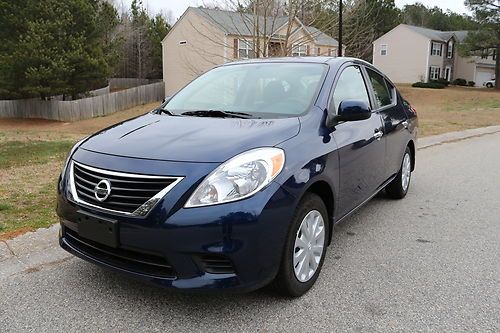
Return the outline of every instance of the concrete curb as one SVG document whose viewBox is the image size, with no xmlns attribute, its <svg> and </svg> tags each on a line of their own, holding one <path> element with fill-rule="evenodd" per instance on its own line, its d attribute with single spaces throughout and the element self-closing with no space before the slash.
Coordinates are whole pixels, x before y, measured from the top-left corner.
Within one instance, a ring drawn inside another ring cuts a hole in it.
<svg viewBox="0 0 500 333">
<path fill-rule="evenodd" d="M 425 137 L 418 139 L 417 148 L 419 149 L 423 149 L 438 145 L 462 140 L 495 133 L 500 132 L 500 126 L 491 126 L 465 130 L 463 131 L 450 132 L 444 134 Z"/>
<path fill-rule="evenodd" d="M 17 274 L 28 273 L 42 269 L 44 266 L 48 266 L 70 259 L 71 255 L 59 248 L 57 235 L 59 231 L 59 223 L 47 228 L 42 228 L 35 231 L 27 233 L 10 240 L 0 240 L 0 280 L 9 276 Z"/>
<path fill-rule="evenodd" d="M 27 233 L 10 240 L 0 240 L 0 280 L 12 275 L 30 273 L 61 262 L 72 259 L 71 255 L 59 247 L 57 235 L 59 231 L 59 223 L 47 228 L 43 228 L 36 231 Z M 418 149 L 425 149 L 434 146 L 489 134 L 500 132 L 500 126 L 492 126 L 488 127 L 467 130 L 422 138 L 418 140 Z"/>
</svg>

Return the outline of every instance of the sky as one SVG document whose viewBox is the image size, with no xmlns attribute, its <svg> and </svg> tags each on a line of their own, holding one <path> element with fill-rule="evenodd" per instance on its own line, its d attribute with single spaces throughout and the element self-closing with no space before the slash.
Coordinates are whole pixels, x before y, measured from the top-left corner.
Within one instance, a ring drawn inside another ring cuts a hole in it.
<svg viewBox="0 0 500 333">
<path fill-rule="evenodd" d="M 170 9 L 174 20 L 180 17 L 187 7 L 192 6 L 197 6 L 202 4 L 204 0 L 143 0 L 143 3 L 150 12 L 155 14 L 158 13 L 162 13 L 167 14 Z M 442 8 L 444 10 L 450 10 L 459 13 L 469 13 L 464 4 L 464 0 L 395 0 L 395 2 L 398 7 L 402 7 L 407 4 L 413 4 L 417 2 L 420 2 L 429 7 L 437 6 Z M 123 3 L 124 6 L 129 7 L 132 0 L 114 0 L 118 4 Z"/>
</svg>

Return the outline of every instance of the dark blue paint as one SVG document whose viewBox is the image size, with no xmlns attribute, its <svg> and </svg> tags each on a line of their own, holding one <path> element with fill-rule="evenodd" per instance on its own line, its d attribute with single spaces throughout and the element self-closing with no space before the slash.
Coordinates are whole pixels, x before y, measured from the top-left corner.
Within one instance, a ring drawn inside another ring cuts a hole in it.
<svg viewBox="0 0 500 333">
<path fill-rule="evenodd" d="M 415 144 L 417 132 L 417 115 L 410 107 L 403 104 L 403 99 L 398 93 L 396 106 L 374 111 L 369 119 L 340 123 L 332 127 L 327 125 L 330 96 L 340 69 L 351 64 L 373 67 L 356 59 L 318 57 L 298 59 L 275 59 L 263 60 L 269 62 L 297 61 L 327 63 L 329 70 L 315 103 L 306 114 L 298 118 L 280 119 L 226 119 L 164 116 L 149 114 L 116 125 L 102 131 L 87 140 L 73 155 L 73 160 L 103 169 L 142 174 L 180 176 L 186 177 L 167 194 L 147 217 L 119 217 L 77 205 L 69 200 L 64 177 L 59 188 L 57 210 L 63 227 L 77 231 L 76 211 L 80 209 L 106 217 L 119 218 L 121 246 L 159 253 L 165 257 L 176 270 L 178 277 L 174 279 L 145 276 L 125 270 L 125 272 L 166 287 L 200 290 L 224 289 L 244 291 L 256 289 L 270 282 L 278 272 L 285 239 L 294 210 L 304 193 L 320 182 L 328 187 L 333 195 L 331 223 L 339 221 L 381 189 L 399 171 L 405 146 Z M 286 162 L 284 169 L 271 184 L 255 195 L 244 200 L 213 206 L 187 209 L 183 207 L 190 195 L 204 178 L 224 161 L 246 150 L 274 145 L 285 150 Z M 232 260 L 237 274 L 218 275 L 203 272 L 193 259 L 193 254 L 221 253 Z M 85 259 L 101 265 L 106 264 L 69 248 L 62 236 L 60 243 L 65 249 Z M 372 137 L 377 130 L 385 134 L 379 141 Z M 405 120 L 409 122 L 408 130 L 402 124 Z"/>
</svg>

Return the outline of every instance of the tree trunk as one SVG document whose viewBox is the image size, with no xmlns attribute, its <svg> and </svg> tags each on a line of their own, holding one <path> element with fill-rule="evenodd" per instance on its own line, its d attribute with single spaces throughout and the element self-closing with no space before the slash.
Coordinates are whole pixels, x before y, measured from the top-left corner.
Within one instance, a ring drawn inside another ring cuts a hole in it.
<svg viewBox="0 0 500 333">
<path fill-rule="evenodd" d="M 495 76 L 495 88 L 496 90 L 500 90 L 500 45 L 497 45 L 496 50 L 496 57 Z"/>
</svg>

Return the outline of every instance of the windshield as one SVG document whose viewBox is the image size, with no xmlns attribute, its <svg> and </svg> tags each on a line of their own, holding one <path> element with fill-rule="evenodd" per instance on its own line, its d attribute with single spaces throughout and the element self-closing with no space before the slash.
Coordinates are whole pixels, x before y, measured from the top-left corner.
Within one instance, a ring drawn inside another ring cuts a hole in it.
<svg viewBox="0 0 500 333">
<path fill-rule="evenodd" d="M 163 108 L 170 114 L 179 115 L 201 116 L 209 114 L 215 116 L 244 116 L 248 118 L 270 118 L 298 116 L 306 112 L 313 102 L 313 98 L 316 96 L 328 68 L 325 64 L 307 63 L 265 63 L 263 64 L 246 64 L 223 66 L 210 71 L 193 81 L 173 97 Z"/>
</svg>

